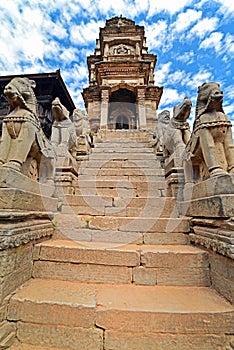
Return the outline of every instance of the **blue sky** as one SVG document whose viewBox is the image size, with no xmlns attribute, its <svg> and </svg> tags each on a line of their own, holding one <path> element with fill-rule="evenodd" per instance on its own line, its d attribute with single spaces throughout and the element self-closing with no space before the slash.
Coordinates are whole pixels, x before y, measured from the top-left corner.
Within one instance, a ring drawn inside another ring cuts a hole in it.
<svg viewBox="0 0 234 350">
<path fill-rule="evenodd" d="M 158 59 L 155 71 L 155 85 L 164 87 L 164 92 L 158 110 L 170 109 L 187 95 L 193 103 L 192 121 L 198 86 L 207 81 L 215 81 L 220 83 L 224 93 L 224 110 L 234 123 L 234 79 L 233 69 L 234 47 L 234 0 L 228 0 L 83 0 L 0 0 L 0 75 L 16 74 L 39 73 L 54 71 L 59 68 L 62 76 L 77 107 L 84 108 L 81 93 L 82 89 L 88 85 L 88 74 L 86 62 L 86 57 L 93 53 L 99 33 L 99 28 L 105 26 L 105 20 L 120 14 L 135 21 L 138 25 L 144 25 L 147 41 L 148 51 L 157 55 Z"/>
</svg>

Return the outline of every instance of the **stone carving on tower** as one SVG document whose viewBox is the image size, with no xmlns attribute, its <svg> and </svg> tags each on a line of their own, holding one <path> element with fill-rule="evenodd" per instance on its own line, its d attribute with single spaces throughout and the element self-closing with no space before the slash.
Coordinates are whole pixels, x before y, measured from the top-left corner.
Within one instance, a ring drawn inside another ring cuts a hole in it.
<svg viewBox="0 0 234 350">
<path fill-rule="evenodd" d="M 82 93 L 92 132 L 101 129 L 149 129 L 154 130 L 156 125 L 158 104 L 159 104 L 163 89 L 154 85 L 154 70 L 157 59 L 156 55 L 148 53 L 146 45 L 146 40 L 143 26 L 136 25 L 134 21 L 125 18 L 121 16 L 106 21 L 106 26 L 100 29 L 99 39 L 97 39 L 95 52 L 87 58 L 89 73 L 89 85 Z"/>
</svg>

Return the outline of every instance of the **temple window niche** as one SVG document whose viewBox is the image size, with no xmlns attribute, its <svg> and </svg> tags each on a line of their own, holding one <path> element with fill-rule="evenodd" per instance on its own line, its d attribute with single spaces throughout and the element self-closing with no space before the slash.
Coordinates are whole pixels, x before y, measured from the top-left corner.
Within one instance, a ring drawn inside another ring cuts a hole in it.
<svg viewBox="0 0 234 350">
<path fill-rule="evenodd" d="M 136 25 L 134 21 L 121 16 L 121 17 L 116 16 L 106 21 L 105 27 L 100 29 L 99 36 L 96 43 L 96 48 L 93 53 L 87 59 L 89 74 L 89 86 L 83 89 L 82 94 L 90 123 L 91 129 L 94 133 L 100 129 L 109 129 L 113 130 L 120 129 L 143 129 L 154 130 L 157 123 L 157 110 L 163 90 L 163 88 L 154 85 L 154 71 L 157 60 L 157 56 L 148 52 L 144 30 L 143 26 Z"/>
</svg>

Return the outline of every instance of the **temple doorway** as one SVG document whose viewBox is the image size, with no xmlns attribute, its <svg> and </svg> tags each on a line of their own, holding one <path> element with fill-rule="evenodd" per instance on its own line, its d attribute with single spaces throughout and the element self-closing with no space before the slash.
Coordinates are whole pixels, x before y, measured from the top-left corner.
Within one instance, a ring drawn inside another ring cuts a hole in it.
<svg viewBox="0 0 234 350">
<path fill-rule="evenodd" d="M 120 115 L 120 116 L 117 117 L 116 122 L 116 127 L 114 128 L 119 129 L 129 129 L 129 121 L 127 117 L 125 116 Z"/>
<path fill-rule="evenodd" d="M 134 92 L 126 88 L 119 88 L 113 91 L 110 96 L 109 102 L 108 119 L 108 128 L 111 129 L 137 129 L 136 106 L 136 98 Z"/>
</svg>

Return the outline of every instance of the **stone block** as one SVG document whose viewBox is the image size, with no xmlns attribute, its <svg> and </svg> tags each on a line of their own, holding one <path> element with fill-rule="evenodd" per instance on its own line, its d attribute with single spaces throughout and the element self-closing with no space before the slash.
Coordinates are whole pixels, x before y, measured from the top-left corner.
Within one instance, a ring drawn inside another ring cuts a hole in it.
<svg viewBox="0 0 234 350">
<path fill-rule="evenodd" d="M 205 335 L 201 334 L 196 335 L 192 334 L 182 335 L 184 334 L 168 334 L 158 333 L 156 334 L 150 333 L 122 332 L 114 331 L 105 331 L 105 350 L 116 350 L 123 349 L 134 350 L 138 349 L 157 350 L 203 350 L 227 349 L 230 344 L 233 337 L 228 335 L 214 334 L 209 334 Z"/>
<path fill-rule="evenodd" d="M 13 271 L 13 272 L 2 278 L 0 278 L 0 300 L 2 300 L 8 295 L 14 291 L 16 290 L 16 288 L 23 284 L 23 283 L 31 278 L 32 274 L 32 261 L 30 264 L 24 265 Z"/>
<path fill-rule="evenodd" d="M 209 268 L 186 268 L 188 267 L 176 268 L 171 267 L 169 268 L 156 268 L 157 274 L 157 284 L 167 286 L 165 285 L 172 286 L 193 286 L 208 287 L 211 285 Z"/>
<path fill-rule="evenodd" d="M 56 279 L 70 281 L 90 282 L 95 283 L 114 283 L 118 284 L 123 283 L 131 283 L 132 279 L 132 269 L 124 266 L 109 266 L 105 265 L 85 264 L 64 263 L 56 262 L 36 261 L 34 264 L 33 276 L 36 278 L 43 278 Z"/>
<path fill-rule="evenodd" d="M 6 321 L 1 323 L 0 326 L 0 349 L 5 349 L 9 348 L 10 344 L 11 346 L 16 336 L 16 325 Z"/>
<path fill-rule="evenodd" d="M 11 188 L 0 188 L 0 208 L 3 209 L 13 210 L 36 211 L 42 211 L 53 212 L 57 210 L 57 199 L 51 198 L 52 197 L 41 196 L 41 195 L 19 189 Z"/>
<path fill-rule="evenodd" d="M 185 186 L 184 192 L 184 196 L 185 200 L 197 199 L 207 197 L 211 197 L 224 194 L 228 195 L 230 194 L 234 194 L 234 175 L 228 175 L 224 175 L 216 176 L 203 181 L 193 185 L 189 185 Z"/>
<path fill-rule="evenodd" d="M 34 280 L 22 287 L 12 298 L 9 304 L 8 311 L 8 320 L 42 324 L 61 325 L 71 327 L 78 327 L 89 328 L 95 326 L 96 312 L 96 301 L 97 287 L 90 285 L 86 285 L 70 282 L 65 283 L 61 281 L 51 280 Z"/>
<path fill-rule="evenodd" d="M 208 253 L 196 248 L 189 246 L 175 246 L 177 245 L 169 246 L 150 246 L 150 245 L 146 247 L 142 246 L 142 256 L 141 260 L 143 265 L 147 267 L 170 268 L 179 268 L 183 267 L 190 268 L 207 268 L 209 265 L 209 258 Z"/>
<path fill-rule="evenodd" d="M 233 311 L 233 307 L 214 291 L 208 288 L 200 287 L 195 287 L 155 286 L 119 285 L 112 286 L 103 286 L 98 295 L 97 301 L 98 305 L 97 314 L 97 326 L 109 330 L 124 332 L 147 333 L 195 334 L 204 336 L 208 334 L 232 334 L 234 324 Z"/>
<path fill-rule="evenodd" d="M 88 329 L 75 327 L 68 327 L 52 325 L 45 325 L 19 322 L 17 332 L 17 337 L 21 342 L 25 343 L 34 344 L 39 346 L 48 347 L 53 347 L 57 349 L 61 348 L 75 350 L 79 349 L 88 350 L 103 350 L 103 331 L 99 329 L 92 328 Z"/>
<path fill-rule="evenodd" d="M 72 241 L 65 241 L 53 240 L 53 241 L 42 243 L 36 246 L 41 247 L 39 257 L 40 260 L 52 261 L 69 262 L 85 264 L 107 265 L 126 266 L 138 266 L 140 263 L 140 256 L 139 252 L 135 251 L 127 246 L 125 247 L 107 248 L 109 247 L 90 247 L 89 249 L 88 243 L 86 246 Z"/>
<path fill-rule="evenodd" d="M 135 283 L 137 285 L 156 285 L 157 283 L 157 270 L 153 268 L 145 268 L 142 266 L 134 268 L 133 269 L 133 283 Z"/>
<path fill-rule="evenodd" d="M 144 244 L 154 244 L 158 245 L 165 244 L 170 245 L 174 244 L 176 245 L 180 244 L 181 245 L 188 244 L 189 242 L 189 238 L 188 234 L 174 232 L 168 233 L 158 233 L 152 232 L 150 233 L 145 233 L 143 237 Z"/>
<path fill-rule="evenodd" d="M 216 217 L 220 218 L 221 217 L 226 218 L 234 216 L 234 194 L 228 194 L 226 195 L 217 195 L 209 197 L 197 199 L 193 199 L 190 201 L 185 201 L 181 203 L 182 213 L 185 215 L 193 217 L 201 217 L 212 218 Z"/>
</svg>

